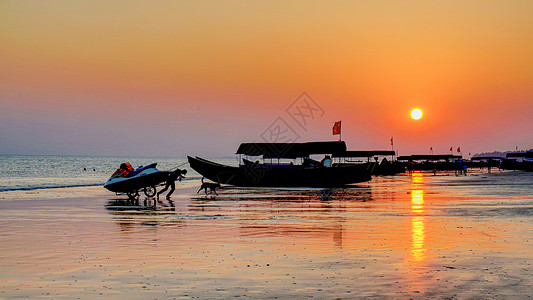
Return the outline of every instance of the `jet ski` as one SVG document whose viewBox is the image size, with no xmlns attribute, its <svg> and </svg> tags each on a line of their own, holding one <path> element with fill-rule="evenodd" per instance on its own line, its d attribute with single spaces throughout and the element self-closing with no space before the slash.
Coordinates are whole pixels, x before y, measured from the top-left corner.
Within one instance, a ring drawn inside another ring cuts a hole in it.
<svg viewBox="0 0 533 300">
<path fill-rule="evenodd" d="M 128 163 L 123 163 L 108 180 L 104 186 L 108 190 L 118 194 L 123 193 L 127 194 L 130 199 L 136 199 L 139 195 L 139 191 L 142 190 L 147 197 L 152 197 L 156 195 L 156 186 L 165 183 L 171 171 L 161 171 L 156 168 L 157 163 L 155 163 L 135 169 Z"/>
</svg>

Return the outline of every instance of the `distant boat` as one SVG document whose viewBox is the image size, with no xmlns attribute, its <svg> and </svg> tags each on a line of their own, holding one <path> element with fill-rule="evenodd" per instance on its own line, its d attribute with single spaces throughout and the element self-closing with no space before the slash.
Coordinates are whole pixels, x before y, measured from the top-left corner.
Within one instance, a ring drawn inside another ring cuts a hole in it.
<svg viewBox="0 0 533 300">
<path fill-rule="evenodd" d="M 498 156 L 475 156 L 471 158 L 471 159 L 467 164 L 469 168 L 486 168 L 490 171 L 491 168 L 500 168 L 502 167 L 502 163 L 505 159 L 504 157 Z"/>
<path fill-rule="evenodd" d="M 506 158 L 502 160 L 502 169 L 513 170 L 521 170 L 531 172 L 533 172 L 533 150 L 530 150 L 526 152 L 515 152 L 507 153 Z"/>
<path fill-rule="evenodd" d="M 406 166 L 409 171 L 432 171 L 430 170 L 439 171 L 461 171 L 464 169 L 465 163 L 461 155 L 444 154 L 440 155 L 439 154 L 423 155 L 419 155 L 400 156 L 396 159 L 401 162 L 406 162 Z"/>
<path fill-rule="evenodd" d="M 376 164 L 372 171 L 372 175 L 394 175 L 405 172 L 407 164 L 392 160 L 390 161 L 385 158 L 385 156 L 389 156 L 393 157 L 395 155 L 395 151 L 389 150 L 371 150 L 369 151 L 347 151 L 333 154 L 333 157 L 338 157 L 336 158 L 342 159 L 341 164 L 352 164 L 357 161 L 350 160 L 356 158 L 366 158 L 368 163 L 373 157 L 376 161 Z M 377 164 L 377 160 L 380 156 L 384 157 L 381 162 L 382 163 Z"/>
<path fill-rule="evenodd" d="M 311 142 L 307 143 L 242 143 L 236 154 L 248 156 L 262 156 L 263 162 L 242 159 L 240 166 L 230 166 L 221 164 L 198 157 L 188 156 L 190 166 L 204 177 L 219 183 L 242 187 L 337 187 L 371 180 L 371 173 L 375 163 L 373 162 L 345 165 L 331 162 L 330 157 L 321 162 L 311 159 L 309 155 L 330 155 L 346 151 L 346 144 L 342 142 Z M 302 164 L 280 162 L 280 159 L 302 160 Z M 271 162 L 264 162 L 266 160 Z"/>
</svg>

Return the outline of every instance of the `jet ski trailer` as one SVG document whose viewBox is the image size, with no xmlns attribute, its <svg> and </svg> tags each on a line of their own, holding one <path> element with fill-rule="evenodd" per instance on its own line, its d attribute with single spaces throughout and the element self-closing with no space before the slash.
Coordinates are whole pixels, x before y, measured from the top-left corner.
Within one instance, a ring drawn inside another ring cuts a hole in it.
<svg viewBox="0 0 533 300">
<path fill-rule="evenodd" d="M 147 197 L 154 197 L 157 191 L 155 187 L 164 183 L 165 183 L 171 171 L 161 171 L 156 168 L 157 162 L 144 167 L 140 167 L 134 170 L 132 166 L 128 163 L 123 163 L 108 180 L 104 186 L 108 190 L 120 194 L 127 194 L 129 198 L 133 200 L 137 199 L 141 190 L 142 190 Z"/>
</svg>

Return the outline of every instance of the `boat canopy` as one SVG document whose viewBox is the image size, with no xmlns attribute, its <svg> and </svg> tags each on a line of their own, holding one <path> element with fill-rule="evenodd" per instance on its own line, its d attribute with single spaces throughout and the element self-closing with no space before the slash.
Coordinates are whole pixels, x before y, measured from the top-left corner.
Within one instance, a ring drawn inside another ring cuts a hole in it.
<svg viewBox="0 0 533 300">
<path fill-rule="evenodd" d="M 294 143 L 242 143 L 235 154 L 243 154 L 249 156 L 263 156 L 263 158 L 289 158 L 308 157 L 313 154 L 331 154 L 343 152 L 346 152 L 346 145 L 344 141 L 337 141 L 333 142 L 316 142 Z"/>
<path fill-rule="evenodd" d="M 420 155 L 400 156 L 396 159 L 399 160 L 410 161 L 421 160 L 435 161 L 438 160 L 445 160 L 462 159 L 462 156 L 456 155 L 447 154 L 445 155 Z"/>
<path fill-rule="evenodd" d="M 521 158 L 525 157 L 526 153 L 524 152 L 511 152 L 506 154 L 506 158 Z"/>
<path fill-rule="evenodd" d="M 391 156 L 395 155 L 395 151 L 389 150 L 373 150 L 371 151 L 346 151 L 337 153 L 333 153 L 333 157 L 364 157 L 383 156 Z"/>
<path fill-rule="evenodd" d="M 484 156 L 480 156 L 476 157 L 472 157 L 471 159 L 472 161 L 481 160 L 499 160 L 503 159 L 503 157 L 495 156 L 488 156 L 482 157 Z"/>
</svg>

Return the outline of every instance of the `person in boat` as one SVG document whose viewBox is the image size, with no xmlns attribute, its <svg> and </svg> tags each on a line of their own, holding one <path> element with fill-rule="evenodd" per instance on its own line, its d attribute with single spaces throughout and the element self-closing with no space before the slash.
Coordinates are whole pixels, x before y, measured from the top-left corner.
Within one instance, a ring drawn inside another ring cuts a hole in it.
<svg viewBox="0 0 533 300">
<path fill-rule="evenodd" d="M 325 167 L 332 167 L 332 160 L 330 156 L 328 155 L 324 155 L 326 156 L 322 159 L 321 164 Z"/>
<path fill-rule="evenodd" d="M 175 181 L 179 179 L 181 182 L 181 180 L 187 172 L 187 170 L 176 169 L 175 171 L 169 173 L 166 183 L 165 187 L 160 191 L 157 194 L 157 199 L 159 199 L 159 195 L 168 190 L 170 186 L 170 190 L 166 196 L 166 199 L 169 200 L 171 195 L 175 190 Z"/>
</svg>

